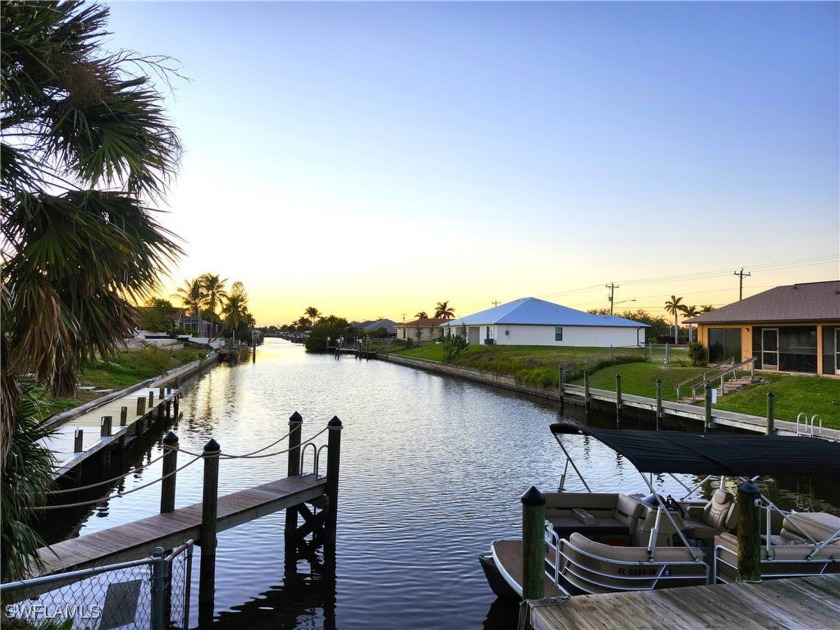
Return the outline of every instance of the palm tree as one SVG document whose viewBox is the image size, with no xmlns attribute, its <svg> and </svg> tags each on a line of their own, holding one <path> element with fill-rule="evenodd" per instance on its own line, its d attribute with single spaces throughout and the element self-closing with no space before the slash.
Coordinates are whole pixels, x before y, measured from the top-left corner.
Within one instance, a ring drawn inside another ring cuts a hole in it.
<svg viewBox="0 0 840 630">
<path fill-rule="evenodd" d="M 217 305 L 220 306 L 225 298 L 226 300 L 228 295 L 225 289 L 225 285 L 228 280 L 227 278 L 221 279 L 218 274 L 205 273 L 199 278 L 204 294 L 204 304 L 208 309 L 211 314 L 215 319 Z"/>
<path fill-rule="evenodd" d="M 683 314 L 685 318 L 691 318 L 696 316 L 700 314 L 701 312 L 696 306 L 692 305 L 693 306 L 682 306 L 680 309 Z M 692 343 L 693 339 L 693 325 L 688 323 L 689 343 Z"/>
<path fill-rule="evenodd" d="M 681 304 L 682 298 L 672 295 L 670 300 L 666 301 L 665 306 L 665 311 L 674 316 L 674 344 L 678 343 L 678 314 L 683 308 Z"/>
<path fill-rule="evenodd" d="M 429 318 L 427 312 L 423 311 L 420 311 L 414 315 L 416 320 Z"/>
<path fill-rule="evenodd" d="M 182 300 L 183 306 L 190 311 L 196 320 L 200 319 L 201 310 L 201 306 L 206 302 L 207 298 L 202 281 L 201 277 L 184 280 L 182 286 L 177 289 L 173 296 L 177 297 Z"/>
<path fill-rule="evenodd" d="M 313 327 L 317 322 L 322 316 L 318 308 L 310 306 L 305 309 L 305 314 L 310 321 Z"/>
<path fill-rule="evenodd" d="M 49 456 L 36 442 L 32 412 L 18 377 L 26 373 L 60 397 L 75 393 L 79 369 L 96 354 L 110 355 L 133 333 L 137 315 L 134 306 L 153 294 L 160 276 L 181 252 L 171 233 L 160 226 L 147 200 L 161 200 L 178 164 L 180 145 L 175 130 L 164 114 L 161 95 L 148 84 L 143 69 L 169 71 L 159 64 L 126 52 L 108 53 L 100 46 L 109 12 L 108 7 L 74 0 L 59 3 L 10 0 L 0 6 L 2 30 L 2 138 L 0 142 L 0 224 L 2 228 L 2 352 L 0 454 L 7 464 L 12 452 L 15 467 L 36 476 Z M 14 575 L 41 540 L 27 524 L 30 507 L 43 500 L 43 492 L 18 492 L 18 479 L 3 470 L 3 580 Z"/>
<path fill-rule="evenodd" d="M 448 306 L 448 301 L 445 301 L 437 303 L 434 317 L 448 320 L 454 318 L 454 309 Z"/>
<path fill-rule="evenodd" d="M 701 314 L 702 313 L 707 313 L 711 312 L 715 310 L 715 307 L 712 305 L 704 305 L 700 307 Z"/>
</svg>

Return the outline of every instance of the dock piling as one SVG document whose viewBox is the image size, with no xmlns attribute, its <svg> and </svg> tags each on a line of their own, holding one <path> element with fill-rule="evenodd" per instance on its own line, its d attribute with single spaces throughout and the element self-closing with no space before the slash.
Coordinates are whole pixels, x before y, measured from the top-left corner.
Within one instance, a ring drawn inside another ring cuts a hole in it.
<svg viewBox="0 0 840 630">
<path fill-rule="evenodd" d="M 661 430 L 662 418 L 662 378 L 656 380 L 656 429 L 657 431 Z"/>
<path fill-rule="evenodd" d="M 127 417 L 128 409 L 125 405 L 121 407 L 120 418 L 120 426 L 126 426 L 127 422 Z"/>
<path fill-rule="evenodd" d="M 74 432 L 74 452 L 76 453 L 84 451 L 83 444 L 83 429 L 76 428 Z"/>
<path fill-rule="evenodd" d="M 328 455 L 325 493 L 329 500 L 329 509 L 325 526 L 325 542 L 331 543 L 335 541 L 336 533 L 340 456 L 340 449 L 342 424 L 339 417 L 335 416 L 328 422 Z"/>
<path fill-rule="evenodd" d="M 296 410 L 289 418 L 289 442 L 288 463 L 287 472 L 289 477 L 298 476 L 300 473 L 300 466 L 301 462 L 300 451 L 301 434 L 303 418 Z M 292 506 L 286 509 L 284 533 L 287 537 L 292 535 L 296 532 L 298 517 L 298 510 L 297 506 Z"/>
<path fill-rule="evenodd" d="M 173 512 L 175 508 L 176 483 L 177 457 L 179 446 L 179 440 L 177 436 L 174 432 L 170 431 L 163 439 L 164 455 L 162 465 L 162 475 L 163 479 L 161 487 L 160 513 L 168 513 Z"/>
<path fill-rule="evenodd" d="M 148 407 L 149 411 L 151 411 L 154 403 L 154 392 L 153 390 L 149 392 L 148 397 Z"/>
<path fill-rule="evenodd" d="M 174 419 L 177 420 L 179 419 L 180 393 L 177 393 L 174 398 L 173 405 Z"/>
<path fill-rule="evenodd" d="M 583 373 L 584 379 L 584 409 L 587 416 L 589 415 L 591 407 L 591 402 L 589 380 L 589 371 L 585 370 Z"/>
<path fill-rule="evenodd" d="M 622 403 L 621 380 L 621 375 L 616 373 L 616 429 L 620 429 L 621 420 L 622 414 Z"/>
<path fill-rule="evenodd" d="M 544 571 L 545 551 L 544 532 L 545 510 L 545 497 L 534 485 L 521 497 L 522 509 L 523 569 L 523 600 L 540 599 L 544 598 Z"/>
<path fill-rule="evenodd" d="M 564 389 L 566 374 L 566 370 L 565 366 L 561 366 L 559 372 L 559 414 L 561 418 L 564 416 L 565 408 L 565 402 Z"/>
<path fill-rule="evenodd" d="M 704 429 L 704 433 L 711 430 L 713 422 L 712 415 L 712 389 L 711 385 L 707 383 L 705 386 L 705 406 Z"/>
<path fill-rule="evenodd" d="M 775 435 L 774 418 L 774 396 L 773 392 L 767 392 L 767 422 L 766 435 Z"/>
<path fill-rule="evenodd" d="M 220 446 L 212 437 L 203 449 L 204 471 L 202 501 L 202 519 L 200 539 L 201 553 L 199 584 L 199 627 L 208 627 L 212 624 L 214 612 L 216 546 L 217 546 L 217 519 L 219 464 Z"/>
<path fill-rule="evenodd" d="M 100 437 L 110 437 L 112 433 L 112 416 L 102 416 L 100 424 Z"/>
<path fill-rule="evenodd" d="M 760 558 L 761 554 L 761 518 L 760 501 L 761 493 L 760 488 L 755 482 L 748 480 L 739 485 L 737 489 L 738 523 L 737 522 L 738 554 L 737 558 L 739 577 L 739 581 L 754 583 L 761 582 Z"/>
</svg>

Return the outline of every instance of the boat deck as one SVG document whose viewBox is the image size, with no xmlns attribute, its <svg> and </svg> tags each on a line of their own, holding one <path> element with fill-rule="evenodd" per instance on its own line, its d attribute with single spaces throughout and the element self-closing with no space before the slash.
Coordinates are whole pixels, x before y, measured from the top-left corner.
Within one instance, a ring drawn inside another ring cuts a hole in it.
<svg viewBox="0 0 840 630">
<path fill-rule="evenodd" d="M 516 583 L 521 585 L 523 580 L 523 544 L 521 539 L 495 540 L 494 547 L 495 553 L 507 572 L 515 579 Z M 563 594 L 555 583 L 545 575 L 545 597 L 558 597 Z"/>
<path fill-rule="evenodd" d="M 678 626 L 682 630 L 706 630 L 710 628 L 737 628 L 741 630 L 808 628 L 812 630 L 837 629 L 840 625 L 840 574 L 765 581 L 757 584 L 741 583 L 711 586 L 695 586 L 648 591 L 571 597 L 567 600 L 533 600 L 529 602 L 532 629 L 539 630 L 581 629 L 622 630 L 629 628 L 666 628 Z"/>
</svg>

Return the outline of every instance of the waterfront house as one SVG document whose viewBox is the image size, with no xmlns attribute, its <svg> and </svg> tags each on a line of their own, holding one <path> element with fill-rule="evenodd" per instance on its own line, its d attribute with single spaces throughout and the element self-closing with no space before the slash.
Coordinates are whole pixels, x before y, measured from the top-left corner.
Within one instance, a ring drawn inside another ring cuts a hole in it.
<svg viewBox="0 0 840 630">
<path fill-rule="evenodd" d="M 731 358 L 741 361 L 756 357 L 755 369 L 830 375 L 840 375 L 840 281 L 826 281 L 780 286 L 684 321 L 698 326 L 698 340 L 709 349 L 709 361 L 715 363 Z"/>
<path fill-rule="evenodd" d="M 449 321 L 441 318 L 421 318 L 410 322 L 400 324 L 396 324 L 396 338 L 405 341 L 409 340 L 418 343 L 434 341 L 438 340 L 442 335 L 441 324 Z"/>
<path fill-rule="evenodd" d="M 644 345 L 646 324 L 615 316 L 591 314 L 535 298 L 529 297 L 510 302 L 464 317 L 448 321 L 442 325 L 447 334 L 462 334 L 471 343 L 510 345 L 575 346 L 582 347 L 623 347 Z"/>
</svg>

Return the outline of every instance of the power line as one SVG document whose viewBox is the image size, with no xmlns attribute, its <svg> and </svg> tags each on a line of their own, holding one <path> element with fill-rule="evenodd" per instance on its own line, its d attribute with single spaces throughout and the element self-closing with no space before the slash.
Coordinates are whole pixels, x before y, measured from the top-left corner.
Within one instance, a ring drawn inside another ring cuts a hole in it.
<svg viewBox="0 0 840 630">
<path fill-rule="evenodd" d="M 741 301 L 743 296 L 743 279 L 745 276 L 750 277 L 752 273 L 748 272 L 744 272 L 743 266 L 740 271 L 733 271 L 733 275 L 739 275 L 739 301 Z"/>
</svg>

